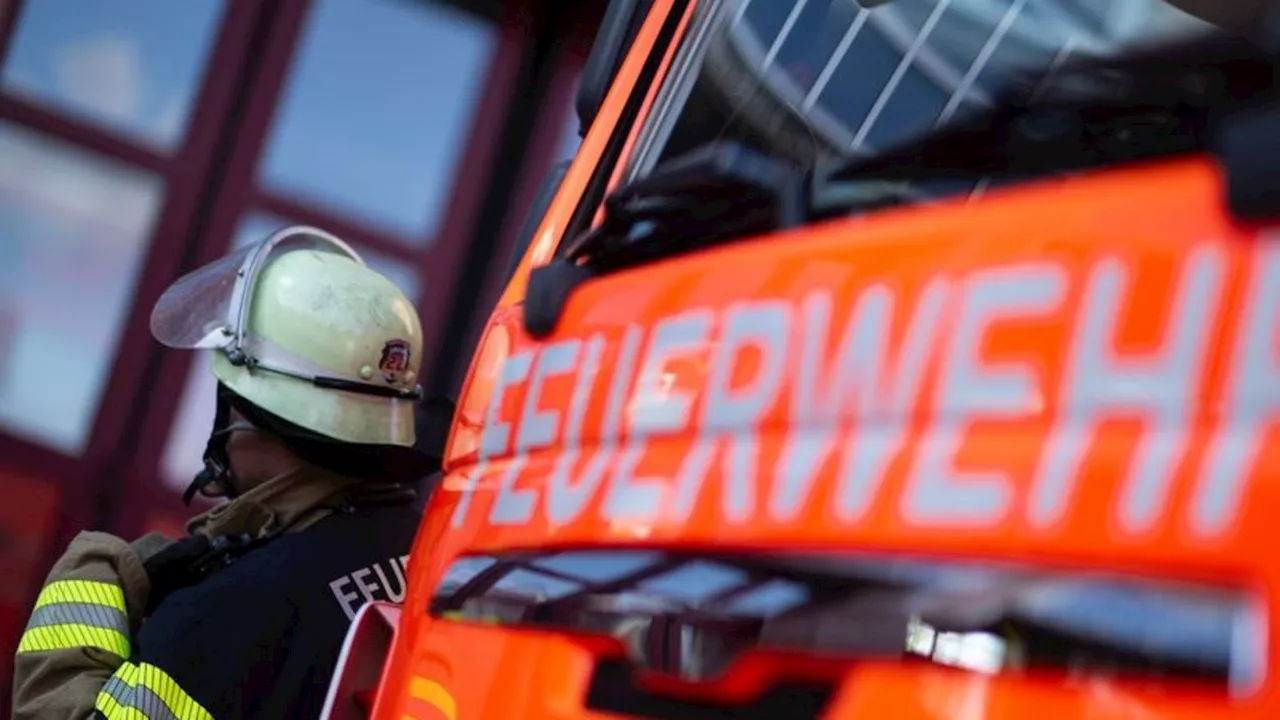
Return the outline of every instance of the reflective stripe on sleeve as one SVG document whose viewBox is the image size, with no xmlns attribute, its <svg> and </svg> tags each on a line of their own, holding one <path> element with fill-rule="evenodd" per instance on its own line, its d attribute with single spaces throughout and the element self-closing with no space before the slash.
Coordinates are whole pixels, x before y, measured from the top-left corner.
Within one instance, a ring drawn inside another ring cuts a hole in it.
<svg viewBox="0 0 1280 720">
<path fill-rule="evenodd" d="M 28 622 L 17 651 L 23 653 L 90 647 L 102 649 L 124 658 L 130 654 L 129 628 L 122 590 L 114 584 L 90 581 L 66 580 L 51 583 L 43 589 L 37 600 L 35 610 Z"/>
<path fill-rule="evenodd" d="M 64 603 L 44 606 L 36 608 L 26 626 L 28 630 L 34 628 L 70 624 L 86 625 L 91 627 L 114 630 L 123 635 L 128 635 L 128 620 L 125 613 L 111 608 L 83 603 Z"/>
<path fill-rule="evenodd" d="M 127 638 L 118 631 L 77 624 L 63 624 L 28 629 L 21 638 L 17 652 L 20 654 L 25 653 L 87 647 L 97 648 L 111 652 L 122 658 L 128 657 L 130 653 L 130 645 Z"/>
<path fill-rule="evenodd" d="M 59 603 L 80 603 L 98 605 L 115 609 L 121 612 L 127 612 L 123 591 L 118 585 L 105 582 L 75 580 L 54 581 L 43 588 L 36 602 L 36 608 Z"/>
<path fill-rule="evenodd" d="M 95 701 L 95 709 L 109 720 L 151 720 L 141 710 L 130 705 L 136 680 L 137 667 L 127 662 L 120 667 L 99 692 Z"/>
<path fill-rule="evenodd" d="M 95 708 L 109 720 L 132 720 L 139 717 L 148 720 L 212 720 L 212 715 L 188 694 L 160 668 L 144 663 L 136 665 L 126 662 L 121 666 L 98 694 L 95 703 Z"/>
</svg>

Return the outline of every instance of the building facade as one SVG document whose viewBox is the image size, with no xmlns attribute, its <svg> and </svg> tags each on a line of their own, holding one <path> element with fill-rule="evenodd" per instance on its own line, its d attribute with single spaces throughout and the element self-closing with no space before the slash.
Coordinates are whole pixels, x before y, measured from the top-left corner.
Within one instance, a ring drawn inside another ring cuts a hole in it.
<svg viewBox="0 0 1280 720">
<path fill-rule="evenodd" d="M 554 162 L 571 154 L 578 138 L 571 97 L 604 3 L 524 0 L 473 2 L 426 0 L 133 0 L 127 3 L 86 3 L 79 0 L 0 0 L 0 498 L 0 646 L 11 648 L 46 569 L 75 532 L 92 527 L 131 537 L 153 528 L 179 533 L 186 513 L 177 496 L 197 469 L 214 410 L 207 364 L 153 344 L 148 331 L 149 308 L 167 284 L 184 272 L 287 223 L 322 226 L 349 241 L 416 301 L 428 342 L 423 372 L 434 391 L 450 391 L 464 372 L 476 332 L 499 290 L 515 235 L 543 177 Z"/>
</svg>

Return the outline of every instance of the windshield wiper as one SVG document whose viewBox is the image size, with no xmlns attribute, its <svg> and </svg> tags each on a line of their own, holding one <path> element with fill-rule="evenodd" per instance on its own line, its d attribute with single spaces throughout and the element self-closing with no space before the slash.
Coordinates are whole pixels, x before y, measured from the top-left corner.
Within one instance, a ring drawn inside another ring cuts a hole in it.
<svg viewBox="0 0 1280 720">
<path fill-rule="evenodd" d="M 523 311 L 526 331 L 535 337 L 544 337 L 554 331 L 568 297 L 579 284 L 601 273 L 636 265 L 741 237 L 786 229 L 802 224 L 809 218 L 809 174 L 782 160 L 758 153 L 734 141 L 711 144 L 659 165 L 652 173 L 616 190 L 604 199 L 604 218 L 598 226 L 569 242 L 556 259 L 531 273 Z"/>
<path fill-rule="evenodd" d="M 1273 94 L 1274 55 L 1242 38 L 1215 33 L 1103 59 L 1087 59 L 1067 64 L 1044 81 L 1015 79 L 1007 84 L 1012 89 L 990 107 L 962 117 L 923 136 L 871 157 L 846 160 L 814 188 L 818 199 L 841 191 L 841 183 L 875 180 L 923 185 L 936 180 L 1014 182 L 1210 149 L 1221 134 L 1221 121 L 1245 104 Z M 839 202 L 825 202 L 829 212 Z"/>
<path fill-rule="evenodd" d="M 794 226 L 805 220 L 806 191 L 805 172 L 781 160 L 757 152 L 735 142 L 719 142 L 693 151 L 659 165 L 652 173 L 617 189 L 605 198 L 603 223 L 568 244 L 560 256 L 568 261 L 584 261 L 599 269 L 631 265 L 638 255 L 647 260 L 654 253 L 678 252 L 692 243 L 703 245 L 735 237 Z"/>
</svg>

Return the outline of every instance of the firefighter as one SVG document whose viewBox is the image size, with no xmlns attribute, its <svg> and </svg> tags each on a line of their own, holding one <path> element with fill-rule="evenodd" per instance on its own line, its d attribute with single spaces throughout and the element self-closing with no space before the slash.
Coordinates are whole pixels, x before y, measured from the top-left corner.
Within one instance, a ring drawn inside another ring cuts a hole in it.
<svg viewBox="0 0 1280 720">
<path fill-rule="evenodd" d="M 301 718 L 317 716 L 346 631 L 357 608 L 367 600 L 403 600 L 406 581 L 404 564 L 419 518 L 411 485 L 438 467 L 439 448 L 415 447 L 415 407 L 441 407 L 420 403 L 417 369 L 423 343 L 416 310 L 390 281 L 369 268 L 340 240 L 313 228 L 286 229 L 183 277 L 164 293 L 152 313 L 152 335 L 169 347 L 210 351 L 217 384 L 217 412 L 204 455 L 205 467 L 183 496 L 187 503 L 197 493 L 226 500 L 188 522 L 189 536 L 173 542 L 152 534 L 130 543 L 103 532 L 79 533 L 50 572 L 19 645 L 15 662 L 13 718 Z"/>
</svg>

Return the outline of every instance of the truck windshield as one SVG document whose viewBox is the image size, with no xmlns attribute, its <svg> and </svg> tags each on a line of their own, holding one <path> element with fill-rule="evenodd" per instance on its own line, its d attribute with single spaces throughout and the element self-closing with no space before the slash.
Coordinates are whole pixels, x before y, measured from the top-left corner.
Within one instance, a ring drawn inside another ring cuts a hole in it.
<svg viewBox="0 0 1280 720">
<path fill-rule="evenodd" d="M 869 157 L 884 149 L 913 140 L 967 112 L 986 108 L 1013 83 L 1046 83 L 1067 59 L 1106 57 L 1144 45 L 1211 31 L 1215 26 L 1160 0 L 711 0 L 701 2 L 644 129 L 627 173 L 629 180 L 647 174 L 656 164 L 717 140 L 734 140 L 808 167 L 825 157 Z"/>
</svg>

